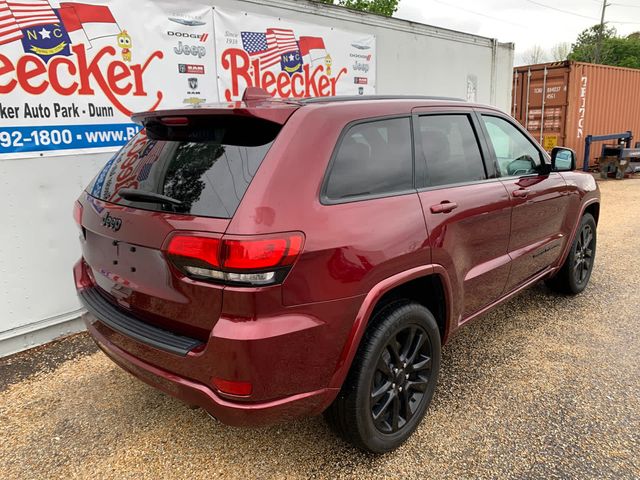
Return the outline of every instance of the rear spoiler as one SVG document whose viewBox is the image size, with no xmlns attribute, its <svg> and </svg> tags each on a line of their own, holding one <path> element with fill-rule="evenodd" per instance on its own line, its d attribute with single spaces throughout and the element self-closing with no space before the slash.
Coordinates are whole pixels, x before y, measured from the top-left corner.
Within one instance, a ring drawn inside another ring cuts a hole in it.
<svg viewBox="0 0 640 480">
<path fill-rule="evenodd" d="M 166 122 L 170 123 L 172 118 L 187 118 L 219 115 L 230 116 L 251 117 L 283 125 L 288 119 L 301 105 L 297 102 L 272 98 L 264 89 L 250 87 L 245 90 L 242 101 L 211 104 L 204 103 L 184 108 L 149 111 L 134 113 L 131 118 L 134 122 L 144 126 L 148 123 Z M 178 123 L 172 123 L 176 125 L 181 124 L 177 119 Z"/>
</svg>

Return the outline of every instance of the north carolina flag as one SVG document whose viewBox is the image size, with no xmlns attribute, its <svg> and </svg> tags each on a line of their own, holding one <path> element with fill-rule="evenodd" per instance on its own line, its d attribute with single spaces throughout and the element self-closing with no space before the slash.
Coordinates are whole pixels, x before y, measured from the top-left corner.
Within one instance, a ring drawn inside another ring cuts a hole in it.
<svg viewBox="0 0 640 480">
<path fill-rule="evenodd" d="M 327 53 L 323 39 L 320 37 L 312 37 L 302 36 L 298 39 L 300 54 L 302 55 L 304 63 L 309 63 L 313 64 L 314 61 L 322 61 L 326 57 Z"/>
<path fill-rule="evenodd" d="M 122 32 L 108 6 L 93 5 L 73 2 L 61 2 L 58 13 L 73 43 L 85 43 L 89 40 L 116 35 Z"/>
</svg>

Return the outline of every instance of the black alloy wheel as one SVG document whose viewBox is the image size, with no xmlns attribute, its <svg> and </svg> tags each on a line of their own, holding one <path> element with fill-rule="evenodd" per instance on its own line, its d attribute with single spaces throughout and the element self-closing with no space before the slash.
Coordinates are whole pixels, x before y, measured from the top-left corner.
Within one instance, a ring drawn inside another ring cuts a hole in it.
<svg viewBox="0 0 640 480">
<path fill-rule="evenodd" d="M 381 353 L 377 363 L 370 391 L 371 404 L 370 411 L 374 424 L 379 431 L 386 434 L 394 433 L 402 429 L 416 413 L 425 397 L 431 371 L 432 359 L 431 345 L 426 331 L 420 325 L 411 325 L 402 329 L 392 336 Z"/>
<path fill-rule="evenodd" d="M 585 213 L 581 219 L 568 254 L 562 266 L 554 276 L 544 281 L 550 289 L 558 293 L 574 295 L 582 292 L 588 284 L 593 270 L 595 260 L 597 239 L 595 218 L 589 213 Z"/>
<path fill-rule="evenodd" d="M 406 299 L 398 299 L 389 303 L 374 314 L 367 327 L 349 372 L 337 397 L 325 413 L 325 417 L 332 428 L 347 441 L 368 452 L 383 453 L 397 448 L 411 436 L 424 416 L 436 388 L 441 356 L 441 343 L 440 330 L 435 318 L 425 306 Z"/>
<path fill-rule="evenodd" d="M 573 267 L 573 274 L 577 284 L 584 284 L 591 272 L 594 256 L 594 246 L 595 236 L 590 224 L 587 223 L 583 225 L 581 230 L 578 233 L 575 245 L 575 249 Z"/>
</svg>

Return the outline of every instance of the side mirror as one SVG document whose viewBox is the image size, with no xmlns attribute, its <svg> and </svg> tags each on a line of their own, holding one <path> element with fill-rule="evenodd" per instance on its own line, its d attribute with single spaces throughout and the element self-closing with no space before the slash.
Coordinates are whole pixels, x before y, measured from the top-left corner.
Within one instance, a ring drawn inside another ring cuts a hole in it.
<svg viewBox="0 0 640 480">
<path fill-rule="evenodd" d="M 575 170 L 576 166 L 576 154 L 572 149 L 564 147 L 553 147 L 551 154 L 551 161 L 552 171 L 558 172 Z"/>
</svg>

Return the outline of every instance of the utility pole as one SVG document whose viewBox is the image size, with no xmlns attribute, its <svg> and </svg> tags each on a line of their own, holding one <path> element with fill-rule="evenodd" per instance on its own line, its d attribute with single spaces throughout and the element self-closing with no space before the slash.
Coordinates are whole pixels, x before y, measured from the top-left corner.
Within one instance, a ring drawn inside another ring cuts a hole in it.
<svg viewBox="0 0 640 480">
<path fill-rule="evenodd" d="M 602 46 L 603 39 L 604 35 L 605 19 L 605 13 L 606 7 L 611 5 L 607 3 L 607 0 L 603 0 L 600 25 L 599 27 L 598 38 L 594 58 L 594 63 L 600 63 L 600 57 Z"/>
</svg>

